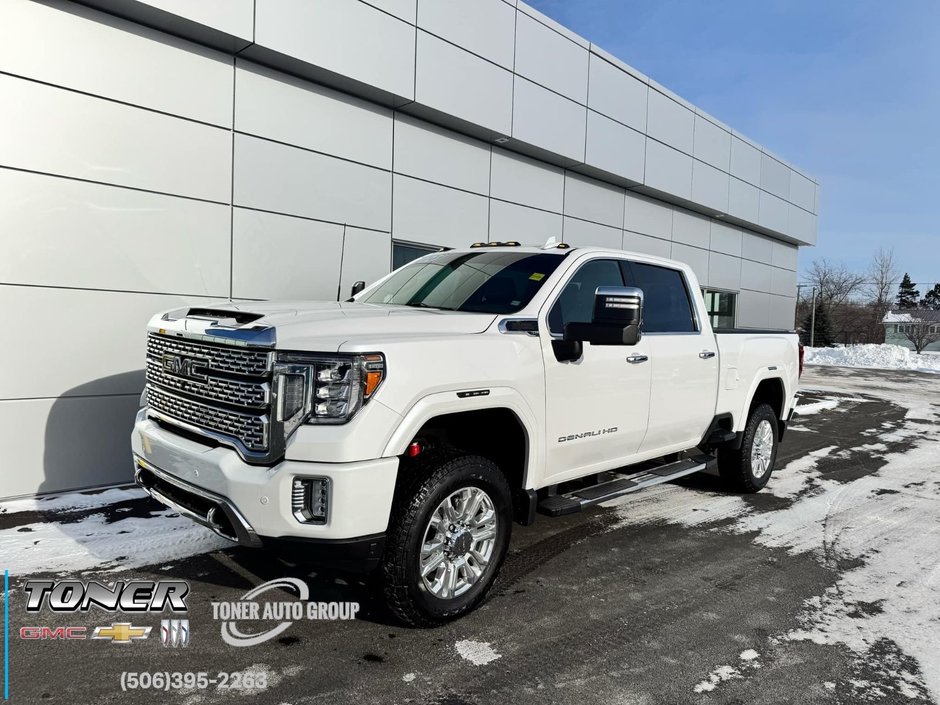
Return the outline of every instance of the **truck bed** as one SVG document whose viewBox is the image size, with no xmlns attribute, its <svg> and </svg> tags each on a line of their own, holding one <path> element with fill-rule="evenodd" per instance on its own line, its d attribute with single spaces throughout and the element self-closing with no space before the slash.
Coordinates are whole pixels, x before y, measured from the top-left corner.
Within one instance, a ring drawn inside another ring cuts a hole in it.
<svg viewBox="0 0 940 705">
<path fill-rule="evenodd" d="M 719 354 L 719 382 L 716 409 L 716 414 L 730 413 L 733 417 L 733 431 L 743 430 L 747 417 L 747 405 L 758 385 L 765 379 L 781 378 L 783 386 L 783 401 L 782 418 L 786 419 L 792 407 L 799 376 L 799 343 L 797 334 L 793 331 L 745 329 L 720 330 L 715 333 Z"/>
</svg>

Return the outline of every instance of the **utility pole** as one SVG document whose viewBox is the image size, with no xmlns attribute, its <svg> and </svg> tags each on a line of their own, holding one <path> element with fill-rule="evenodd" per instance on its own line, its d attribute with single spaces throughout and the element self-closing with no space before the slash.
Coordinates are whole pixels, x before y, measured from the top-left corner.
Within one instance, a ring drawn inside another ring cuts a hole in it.
<svg viewBox="0 0 940 705">
<path fill-rule="evenodd" d="M 811 320 L 810 343 L 810 347 L 814 347 L 815 324 L 816 302 L 816 288 L 814 285 L 812 288 Z"/>
<path fill-rule="evenodd" d="M 811 313 L 811 328 L 809 334 L 809 339 L 810 347 L 814 347 L 815 331 L 816 296 L 817 289 L 816 286 L 812 286 Z M 804 287 L 809 287 L 812 285 L 806 284 L 797 284 L 797 305 L 799 303 L 801 292 Z"/>
</svg>

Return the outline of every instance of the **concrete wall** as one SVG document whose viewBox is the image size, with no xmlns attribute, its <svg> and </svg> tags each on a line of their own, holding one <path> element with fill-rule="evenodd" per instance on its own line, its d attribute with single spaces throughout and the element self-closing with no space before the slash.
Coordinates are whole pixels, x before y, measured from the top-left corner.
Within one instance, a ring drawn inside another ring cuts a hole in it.
<svg viewBox="0 0 940 705">
<path fill-rule="evenodd" d="M 96 9 L 73 3 L 5 0 L 0 6 L 0 305 L 3 321 L 0 351 L 0 443 L 5 447 L 0 497 L 128 481 L 130 474 L 129 434 L 143 381 L 144 323 L 156 311 L 198 301 L 290 297 L 335 299 L 358 279 L 373 281 L 390 268 L 392 239 L 450 247 L 493 238 L 540 242 L 553 236 L 576 245 L 596 244 L 670 256 L 690 263 L 706 286 L 739 292 L 737 325 L 793 327 L 797 245 L 815 242 L 817 183 L 648 79 L 526 6 L 499 0 L 238 0 L 210 2 L 99 0 Z"/>
</svg>

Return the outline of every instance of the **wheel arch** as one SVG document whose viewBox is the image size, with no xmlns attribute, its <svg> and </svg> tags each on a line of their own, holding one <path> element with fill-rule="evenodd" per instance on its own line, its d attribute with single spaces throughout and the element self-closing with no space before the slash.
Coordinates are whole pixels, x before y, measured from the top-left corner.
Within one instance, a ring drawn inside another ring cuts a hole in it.
<svg viewBox="0 0 940 705">
<path fill-rule="evenodd" d="M 752 411 L 757 405 L 766 403 L 773 409 L 778 425 L 778 438 L 782 436 L 786 426 L 786 417 L 787 397 L 786 386 L 783 378 L 776 376 L 770 376 L 759 380 L 749 396 L 747 404 L 736 426 L 743 428 L 747 423 Z"/>
<path fill-rule="evenodd" d="M 439 443 L 449 445 L 469 454 L 481 455 L 493 461 L 505 475 L 513 492 L 516 518 L 523 523 L 530 523 L 534 512 L 534 490 L 530 489 L 534 467 L 538 462 L 538 445 L 533 430 L 536 426 L 528 408 L 510 394 L 493 394 L 491 389 L 490 394 L 472 397 L 459 398 L 453 393 L 422 399 L 403 420 L 399 428 L 387 444 L 386 455 L 405 456 L 411 442 L 424 440 L 429 444 Z"/>
</svg>

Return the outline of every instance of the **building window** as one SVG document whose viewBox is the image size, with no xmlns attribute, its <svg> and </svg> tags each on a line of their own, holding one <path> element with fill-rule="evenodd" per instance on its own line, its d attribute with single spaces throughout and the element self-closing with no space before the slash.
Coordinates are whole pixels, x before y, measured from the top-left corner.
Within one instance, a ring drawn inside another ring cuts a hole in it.
<svg viewBox="0 0 940 705">
<path fill-rule="evenodd" d="M 704 289 L 703 294 L 706 308 L 712 328 L 717 330 L 734 328 L 735 324 L 735 311 L 737 294 L 728 292 L 724 292 Z"/>
<path fill-rule="evenodd" d="M 397 241 L 393 241 L 392 246 L 392 270 L 396 270 L 405 265 L 425 255 L 436 252 L 442 251 L 444 248 L 436 246 Z"/>
</svg>

